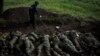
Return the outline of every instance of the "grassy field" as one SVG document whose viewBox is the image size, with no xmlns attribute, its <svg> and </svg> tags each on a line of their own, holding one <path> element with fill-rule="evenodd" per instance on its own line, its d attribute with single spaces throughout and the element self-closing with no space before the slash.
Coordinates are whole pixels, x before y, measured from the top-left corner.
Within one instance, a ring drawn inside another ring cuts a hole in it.
<svg viewBox="0 0 100 56">
<path fill-rule="evenodd" d="M 95 20 L 100 20 L 100 0 L 38 0 L 40 4 L 39 7 L 47 10 L 48 11 L 54 12 L 60 14 L 69 14 L 75 17 L 81 17 L 84 19 L 81 19 L 86 21 L 87 19 L 87 21 L 90 20 L 88 21 L 92 20 L 92 18 Z M 4 0 L 4 10 L 9 9 L 7 8 L 20 7 L 24 7 L 22 6 L 26 7 L 29 7 L 32 3 L 33 5 L 34 0 Z"/>
</svg>

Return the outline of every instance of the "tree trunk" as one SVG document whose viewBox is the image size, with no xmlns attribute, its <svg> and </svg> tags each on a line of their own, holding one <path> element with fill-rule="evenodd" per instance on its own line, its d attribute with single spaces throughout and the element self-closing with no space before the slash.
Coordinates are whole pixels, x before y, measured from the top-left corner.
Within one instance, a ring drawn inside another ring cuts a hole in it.
<svg viewBox="0 0 100 56">
<path fill-rule="evenodd" d="M 0 15 L 3 11 L 3 0 L 0 0 Z"/>
</svg>

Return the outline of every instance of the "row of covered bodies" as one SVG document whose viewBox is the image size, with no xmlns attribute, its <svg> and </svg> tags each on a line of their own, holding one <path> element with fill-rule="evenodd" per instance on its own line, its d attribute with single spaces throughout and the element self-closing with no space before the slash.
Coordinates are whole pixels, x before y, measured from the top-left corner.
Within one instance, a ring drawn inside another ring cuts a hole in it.
<svg viewBox="0 0 100 56">
<path fill-rule="evenodd" d="M 41 56 L 42 49 L 43 51 L 44 49 L 46 56 L 91 56 L 96 55 L 96 49 L 97 49 L 99 45 L 99 41 L 90 33 L 82 33 L 75 30 L 70 30 L 63 32 L 63 33 L 58 30 L 60 29 L 57 29 L 54 33 L 50 34 L 38 34 L 34 32 L 32 32 L 28 34 L 24 34 L 19 31 L 12 32 L 3 34 L 1 37 L 0 42 L 1 43 L 0 46 L 1 47 L 0 56 L 11 55 L 9 56 L 14 55 L 18 56 L 16 55 L 17 53 L 18 55 L 19 56 L 32 56 L 34 52 L 35 55 L 33 56 Z"/>
</svg>

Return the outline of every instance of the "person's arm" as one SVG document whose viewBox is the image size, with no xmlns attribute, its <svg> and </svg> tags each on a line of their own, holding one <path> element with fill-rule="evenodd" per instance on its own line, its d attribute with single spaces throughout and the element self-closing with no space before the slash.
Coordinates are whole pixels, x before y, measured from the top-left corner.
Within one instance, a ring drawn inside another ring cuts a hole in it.
<svg viewBox="0 0 100 56">
<path fill-rule="evenodd" d="M 42 17 L 38 8 L 36 8 L 36 12 L 35 12 L 37 17 L 41 18 Z"/>
</svg>

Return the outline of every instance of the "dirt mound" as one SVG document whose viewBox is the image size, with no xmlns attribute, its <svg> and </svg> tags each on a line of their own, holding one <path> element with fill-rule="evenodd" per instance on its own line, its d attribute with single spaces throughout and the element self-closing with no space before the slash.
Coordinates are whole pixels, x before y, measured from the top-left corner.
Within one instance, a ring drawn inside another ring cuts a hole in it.
<svg viewBox="0 0 100 56">
<path fill-rule="evenodd" d="M 50 12 L 43 9 L 38 8 L 40 9 L 38 11 L 39 13 L 42 17 L 40 19 L 38 15 L 36 18 L 38 24 L 42 21 L 40 21 L 41 19 L 44 23 L 49 24 L 64 24 L 69 23 L 73 21 L 75 22 L 78 21 L 76 22 L 80 21 L 76 19 L 78 18 L 72 16 L 68 14 L 58 14 L 54 12 Z M 30 21 L 29 20 L 29 14 L 28 10 L 29 12 L 29 7 L 19 7 L 15 8 L 11 8 L 3 12 L 2 17 L 6 20 L 11 21 L 9 23 L 13 22 L 16 23 L 22 23 Z"/>
<path fill-rule="evenodd" d="M 80 27 L 82 28 L 79 30 L 83 31 L 81 30 L 85 31 L 88 31 L 93 33 L 100 42 L 100 37 L 99 39 L 100 35 L 100 21 L 95 21 L 97 22 L 91 22 L 86 26 Z"/>
<path fill-rule="evenodd" d="M 28 12 L 29 8 L 27 7 L 20 7 L 16 8 L 11 8 L 3 12 L 2 17 L 6 20 L 7 20 L 11 22 L 20 23 L 24 22 L 29 21 L 29 13 Z"/>
<path fill-rule="evenodd" d="M 81 21 L 77 20 L 77 18 L 67 14 L 58 14 L 54 12 L 50 12 L 43 9 L 40 9 L 39 7 L 39 13 L 42 17 L 40 19 L 38 15 L 36 18 L 36 25 L 41 25 L 45 24 L 50 25 L 62 25 L 67 24 L 70 29 L 69 25 L 70 26 L 73 28 L 74 26 L 75 28 L 79 27 L 80 22 Z M 8 27 L 17 26 L 21 25 L 20 26 L 27 24 L 25 23 L 29 21 L 29 12 L 28 14 L 29 7 L 18 7 L 16 8 L 11 8 L 5 11 L 2 15 L 2 16 L 7 22 L 5 25 Z M 2 27 L 1 25 L 0 27 Z"/>
</svg>

